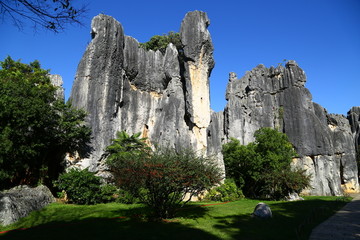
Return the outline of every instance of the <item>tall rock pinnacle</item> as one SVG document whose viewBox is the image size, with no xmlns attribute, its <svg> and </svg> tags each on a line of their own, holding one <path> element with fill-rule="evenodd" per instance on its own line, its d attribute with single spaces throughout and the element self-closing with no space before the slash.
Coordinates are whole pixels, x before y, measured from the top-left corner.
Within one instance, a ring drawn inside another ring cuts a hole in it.
<svg viewBox="0 0 360 240">
<path fill-rule="evenodd" d="M 198 149 L 205 153 L 207 148 L 206 129 L 210 123 L 210 89 L 209 77 L 214 65 L 212 40 L 209 32 L 207 29 L 210 23 L 206 13 L 197 11 L 187 13 L 183 21 L 182 22 L 180 31 L 182 44 L 184 45 L 185 69 L 184 75 L 186 87 L 186 106 L 187 116 L 191 122 L 194 133 L 199 143 Z"/>
<path fill-rule="evenodd" d="M 124 35 L 122 25 L 111 17 L 102 14 L 95 17 L 92 22 L 92 34 L 93 38 L 80 62 L 70 97 L 74 106 L 85 109 L 89 113 L 88 122 L 93 131 L 92 152 L 88 158 L 82 160 L 78 163 L 95 171 L 103 171 L 103 156 L 105 148 L 115 136 L 116 132 L 124 130 L 130 134 L 141 132 L 143 137 L 147 137 L 152 145 L 156 144 L 179 148 L 193 148 L 200 151 L 200 155 L 206 153 L 207 144 L 206 129 L 210 123 L 209 75 L 214 64 L 212 56 L 213 48 L 207 27 L 209 23 L 206 13 L 196 11 L 187 14 L 182 24 L 180 33 L 184 46 L 183 57 L 179 57 L 179 53 L 174 45 L 169 44 L 164 54 L 159 51 L 147 50 L 140 47 L 136 39 Z"/>
</svg>

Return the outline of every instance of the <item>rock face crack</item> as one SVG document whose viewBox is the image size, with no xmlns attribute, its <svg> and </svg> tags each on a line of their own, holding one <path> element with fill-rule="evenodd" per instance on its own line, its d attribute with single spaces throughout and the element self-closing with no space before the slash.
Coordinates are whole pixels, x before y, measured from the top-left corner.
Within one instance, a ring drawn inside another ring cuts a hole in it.
<svg viewBox="0 0 360 240">
<path fill-rule="evenodd" d="M 180 33 L 183 49 L 179 50 L 171 43 L 164 52 L 141 49 L 137 40 L 124 34 L 121 24 L 111 17 L 100 14 L 92 20 L 92 40 L 88 46 L 79 64 L 70 99 L 75 107 L 83 109 L 89 113 L 87 121 L 93 132 L 92 151 L 87 158 L 76 162 L 82 167 L 88 167 L 102 176 L 107 177 L 106 169 L 103 159 L 104 150 L 118 131 L 126 130 L 130 135 L 139 132 L 149 139 L 149 144 L 178 148 L 194 148 L 199 154 L 213 156 L 217 159 L 219 166 L 224 167 L 221 151 L 221 146 L 232 138 L 238 138 L 243 145 L 254 141 L 253 133 L 261 127 L 270 127 L 286 133 L 297 152 L 298 156 L 293 162 L 294 167 L 304 168 L 311 177 L 311 188 L 306 190 L 307 194 L 328 195 L 340 195 L 344 190 L 350 192 L 359 190 L 356 160 L 360 137 L 359 133 L 360 107 L 352 108 L 347 118 L 341 115 L 330 114 L 321 106 L 313 102 L 310 92 L 305 88 L 306 78 L 305 72 L 292 59 L 282 66 L 268 68 L 260 64 L 240 78 L 234 73 L 230 73 L 226 93 L 227 104 L 222 112 L 213 112 L 210 108 L 209 78 L 214 65 L 213 53 L 214 49 L 208 27 L 210 22 L 206 13 L 197 11 L 187 13 L 181 24 Z"/>
</svg>

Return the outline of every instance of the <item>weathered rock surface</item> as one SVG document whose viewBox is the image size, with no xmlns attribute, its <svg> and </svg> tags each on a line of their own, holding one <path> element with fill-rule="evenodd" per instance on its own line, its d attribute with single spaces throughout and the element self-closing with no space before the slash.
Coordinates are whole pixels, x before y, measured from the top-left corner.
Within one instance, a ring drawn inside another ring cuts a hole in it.
<svg viewBox="0 0 360 240">
<path fill-rule="evenodd" d="M 353 107 L 348 113 L 348 117 L 347 117 L 350 123 L 351 129 L 351 131 L 355 140 L 355 147 L 357 150 L 357 151 L 359 150 L 360 142 L 360 107 Z"/>
<path fill-rule="evenodd" d="M 169 146 L 176 148 L 192 147 L 201 153 L 207 153 L 207 135 L 206 130 L 210 123 L 209 75 L 214 65 L 214 61 L 212 56 L 213 48 L 210 35 L 207 29 L 209 22 L 206 13 L 195 11 L 187 14 L 182 22 L 180 34 L 184 47 L 182 60 L 180 60 L 178 51 L 174 45 L 169 44 L 164 55 L 159 51 L 146 50 L 140 47 L 136 39 L 124 35 L 122 25 L 111 17 L 102 14 L 95 17 L 92 22 L 92 39 L 79 65 L 71 95 L 71 99 L 74 106 L 85 109 L 90 114 L 88 120 L 93 132 L 93 146 L 94 150 L 88 159 L 84 159 L 80 163 L 91 170 L 103 170 L 102 159 L 105 148 L 115 136 L 117 131 L 124 130 L 130 134 L 141 132 L 143 137 L 147 137 L 151 143 Z"/>
<path fill-rule="evenodd" d="M 92 40 L 80 62 L 70 97 L 75 107 L 85 109 L 89 114 L 87 121 L 93 132 L 92 146 L 94 150 L 87 158 L 76 163 L 104 176 L 107 171 L 103 161 L 105 148 L 118 131 L 125 130 L 130 134 L 141 132 L 143 137 L 147 137 L 152 145 L 164 145 L 176 148 L 184 148 L 191 147 L 200 153 L 215 156 L 223 168 L 221 146 L 232 137 L 239 139 L 242 144 L 247 144 L 254 140 L 253 135 L 256 130 L 262 127 L 272 127 L 286 133 L 299 155 L 294 161 L 294 166 L 306 169 L 311 176 L 312 188 L 307 190 L 307 194 L 326 195 L 340 195 L 344 189 L 350 192 L 359 190 L 355 157 L 359 139 L 360 108 L 353 108 L 349 113 L 348 119 L 341 115 L 328 114 L 324 108 L 313 102 L 311 94 L 305 87 L 306 77 L 304 72 L 295 61 L 288 61 L 285 66 L 267 68 L 263 65 L 259 65 L 239 79 L 235 73 L 230 73 L 226 94 L 227 104 L 223 112 L 213 113 L 210 108 L 209 77 L 214 66 L 212 41 L 208 30 L 209 20 L 205 12 L 194 11 L 187 13 L 181 25 L 180 32 L 181 40 L 184 46 L 180 51 L 170 43 L 164 52 L 141 49 L 137 40 L 124 34 L 121 24 L 111 17 L 100 14 L 92 20 Z"/>
<path fill-rule="evenodd" d="M 64 94 L 63 81 L 61 76 L 57 74 L 53 74 L 49 75 L 51 83 L 56 87 L 57 87 L 56 91 L 56 95 L 57 99 L 64 100 L 65 98 Z"/>
<path fill-rule="evenodd" d="M 27 186 L 19 186 L 3 192 L 0 192 L 0 224 L 4 226 L 8 225 L 17 221 L 21 218 L 27 216 L 30 212 L 38 210 L 55 201 L 55 200 L 49 189 L 46 186 L 42 185 L 35 188 L 31 188 Z"/>
<path fill-rule="evenodd" d="M 234 137 L 240 140 L 244 145 L 252 141 L 254 132 L 261 127 L 267 127 L 276 128 L 287 134 L 290 140 L 298 154 L 298 158 L 294 159 L 294 166 L 304 169 L 311 175 L 311 187 L 305 193 L 316 195 L 342 195 L 342 187 L 349 192 L 358 191 L 359 187 L 357 175 L 357 168 L 355 158 L 356 153 L 354 145 L 354 140 L 349 121 L 341 115 L 328 114 L 324 108 L 317 104 L 312 102 L 312 97 L 310 93 L 304 86 L 306 79 L 304 71 L 299 67 L 295 61 L 289 61 L 285 67 L 282 66 L 267 68 L 261 64 L 246 74 L 241 79 L 237 79 L 234 73 L 230 74 L 226 95 L 228 101 L 225 111 L 225 132 L 227 138 Z"/>
</svg>

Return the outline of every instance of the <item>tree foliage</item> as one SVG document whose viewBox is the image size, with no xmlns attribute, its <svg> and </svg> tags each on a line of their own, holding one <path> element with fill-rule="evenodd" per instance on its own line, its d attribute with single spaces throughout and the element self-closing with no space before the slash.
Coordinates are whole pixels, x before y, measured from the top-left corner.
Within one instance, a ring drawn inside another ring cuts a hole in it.
<svg viewBox="0 0 360 240">
<path fill-rule="evenodd" d="M 236 182 L 238 186 L 242 187 L 244 194 L 249 197 L 269 197 L 275 199 L 280 199 L 289 193 L 294 191 L 298 193 L 304 188 L 309 186 L 310 178 L 305 175 L 305 171 L 297 169 L 295 170 L 291 168 L 291 159 L 297 155 L 293 148 L 286 135 L 270 128 L 262 128 L 255 132 L 255 137 L 256 141 L 245 146 L 240 144 L 237 139 L 233 139 L 228 143 L 223 145 L 224 162 L 227 176 L 233 178 Z"/>
<path fill-rule="evenodd" d="M 81 19 L 86 11 L 86 6 L 77 7 L 74 5 L 74 1 L 70 0 L 0 0 L 0 12 L 3 23 L 7 17 L 19 29 L 23 29 L 24 22 L 28 21 L 32 22 L 34 28 L 41 27 L 56 32 L 62 31 L 67 24 L 81 24 Z"/>
<path fill-rule="evenodd" d="M 169 32 L 168 34 L 158 35 L 153 36 L 149 41 L 144 43 L 140 43 L 140 46 L 146 49 L 147 50 L 152 50 L 156 51 L 158 50 L 162 52 L 164 54 L 169 43 L 172 43 L 178 50 L 182 50 L 183 46 L 181 42 L 180 34 L 175 32 Z"/>
<path fill-rule="evenodd" d="M 59 173 L 62 169 L 61 162 L 64 158 L 65 153 L 79 151 L 86 148 L 90 138 L 90 129 L 82 124 L 85 117 L 85 112 L 73 109 L 70 104 L 65 104 L 61 99 L 56 99 L 55 94 L 56 88 L 51 84 L 48 71 L 41 69 L 39 62 L 35 61 L 29 64 L 24 64 L 19 61 L 15 61 L 8 57 L 1 63 L 0 76 L 0 189 L 6 188 L 20 184 L 35 184 L 39 181 L 47 181 L 52 179 L 56 179 Z"/>
<path fill-rule="evenodd" d="M 217 184 L 221 181 L 221 172 L 213 161 L 206 158 L 197 156 L 193 151 L 187 150 L 177 152 L 171 149 L 161 149 L 150 153 L 146 151 L 142 154 L 131 150 L 125 155 L 112 152 L 109 156 L 108 163 L 114 174 L 116 183 L 119 187 L 129 191 L 133 194 L 140 196 L 145 203 L 153 209 L 155 218 L 168 218 L 173 217 L 177 208 L 189 201 L 191 197 L 195 196 Z M 107 148 L 113 149 L 112 147 L 116 141 L 114 139 L 114 143 Z"/>
<path fill-rule="evenodd" d="M 108 156 L 107 159 L 107 163 L 112 166 L 114 161 L 114 164 L 119 161 L 130 158 L 135 157 L 146 157 L 150 154 L 151 150 L 145 142 L 147 140 L 144 138 L 140 138 L 141 133 L 137 133 L 132 135 L 127 134 L 126 131 L 121 131 L 116 134 L 117 139 L 112 139 L 112 144 L 106 148 L 106 152 Z"/>
</svg>

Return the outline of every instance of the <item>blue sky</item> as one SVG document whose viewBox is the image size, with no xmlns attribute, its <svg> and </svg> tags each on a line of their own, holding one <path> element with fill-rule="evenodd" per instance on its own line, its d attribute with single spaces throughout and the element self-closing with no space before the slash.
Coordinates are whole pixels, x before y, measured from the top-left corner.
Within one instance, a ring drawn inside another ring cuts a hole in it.
<svg viewBox="0 0 360 240">
<path fill-rule="evenodd" d="M 314 102 L 319 103 L 331 113 L 345 114 L 353 106 L 360 106 L 359 94 L 360 90 L 360 0 L 246 0 L 198 1 L 194 0 L 170 1 L 153 1 L 85 0 L 89 9 L 83 27 L 75 26 L 68 26 L 65 32 L 59 34 L 43 31 L 33 32 L 30 24 L 21 32 L 8 21 L 0 25 L 0 59 L 2 60 L 8 55 L 15 59 L 21 59 L 25 64 L 36 59 L 40 61 L 43 68 L 50 69 L 52 74 L 60 74 L 63 78 L 67 98 L 70 93 L 77 66 L 87 45 L 91 41 L 90 32 L 90 23 L 93 16 L 102 13 L 112 16 L 122 24 L 126 35 L 133 36 L 141 42 L 148 41 L 152 35 L 159 35 L 172 31 L 179 31 L 181 22 L 187 11 L 199 10 L 207 12 L 211 22 L 209 29 L 215 49 L 214 54 L 216 64 L 211 76 L 211 107 L 216 111 L 222 110 L 226 104 L 225 93 L 229 72 L 236 72 L 239 78 L 246 72 L 261 63 L 268 67 L 275 66 L 284 59 L 295 59 L 308 76 L 306 86 L 312 93 Z"/>
</svg>

